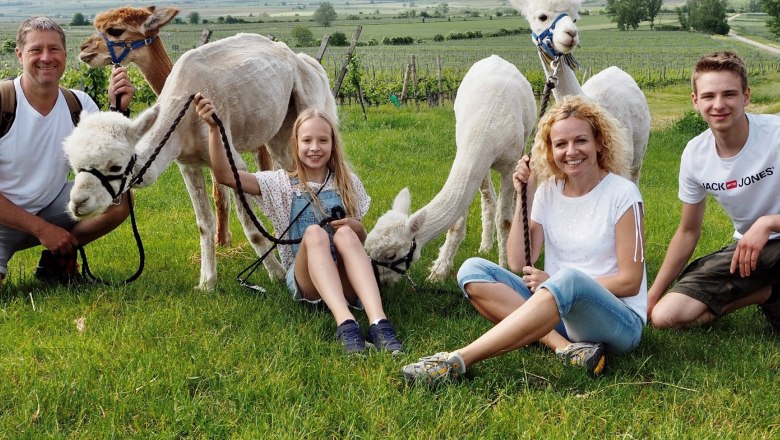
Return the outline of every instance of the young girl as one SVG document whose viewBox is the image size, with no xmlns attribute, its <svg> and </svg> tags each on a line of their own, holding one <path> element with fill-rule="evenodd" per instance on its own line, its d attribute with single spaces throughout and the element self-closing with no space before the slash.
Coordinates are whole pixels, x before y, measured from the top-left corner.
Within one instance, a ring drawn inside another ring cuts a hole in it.
<svg viewBox="0 0 780 440">
<path fill-rule="evenodd" d="M 282 263 L 287 269 L 287 286 L 296 300 L 317 303 L 324 301 L 338 324 L 336 336 L 348 353 L 361 353 L 367 348 L 359 326 L 349 308 L 365 309 L 370 325 L 368 339 L 376 348 L 398 354 L 403 350 L 392 325 L 386 318 L 369 259 L 362 245 L 367 235 L 361 220 L 369 208 L 370 199 L 358 177 L 349 171 L 345 161 L 340 138 L 332 122 L 326 114 L 316 109 L 307 109 L 300 114 L 294 124 L 291 145 L 295 165 L 292 172 L 281 170 L 252 173 L 238 171 L 244 193 L 254 195 L 263 212 L 269 217 L 277 231 L 284 231 L 290 226 L 286 239 L 302 238 L 301 244 L 279 246 Z M 220 183 L 236 189 L 236 184 L 224 147 L 219 129 L 212 118 L 215 110 L 210 100 L 197 93 L 195 100 L 197 113 L 209 125 L 209 152 L 214 178 Z M 319 224 L 325 217 L 336 217 L 339 210 L 345 215 L 322 228 Z"/>
</svg>

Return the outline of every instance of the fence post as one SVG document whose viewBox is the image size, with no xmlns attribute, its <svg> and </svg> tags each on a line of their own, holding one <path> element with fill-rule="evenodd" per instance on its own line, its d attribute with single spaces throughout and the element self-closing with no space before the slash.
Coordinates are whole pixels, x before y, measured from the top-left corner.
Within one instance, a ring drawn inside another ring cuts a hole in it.
<svg viewBox="0 0 780 440">
<path fill-rule="evenodd" d="M 407 64 L 405 70 L 404 69 L 403 82 L 402 89 L 400 98 L 401 102 L 405 104 L 407 98 L 408 84 L 411 67 L 411 64 Z"/>
<path fill-rule="evenodd" d="M 436 56 L 438 75 L 438 86 L 439 90 L 438 101 L 438 106 L 443 106 L 443 89 L 442 68 L 442 64 L 441 59 L 439 55 Z"/>
<path fill-rule="evenodd" d="M 315 57 L 316 60 L 321 63 L 321 61 L 324 56 L 324 54 L 329 42 L 329 35 L 324 35 L 322 38 L 321 43 Z"/>
<path fill-rule="evenodd" d="M 333 95 L 336 96 L 340 88 L 352 57 L 353 53 L 359 37 L 362 30 L 362 26 L 357 26 L 354 32 L 351 44 L 348 50 L 346 58 L 344 62 L 341 70 L 337 78 L 336 83 L 333 90 Z"/>
<path fill-rule="evenodd" d="M 416 99 L 418 90 L 417 91 L 417 86 L 416 63 L 416 56 L 411 54 L 411 60 L 410 64 L 411 68 L 411 81 L 413 94 L 415 98 L 415 103 L 419 104 Z"/>
<path fill-rule="evenodd" d="M 208 43 L 209 39 L 212 34 L 212 30 L 206 28 L 201 32 L 201 36 L 197 46 L 201 46 L 207 43 Z"/>
</svg>

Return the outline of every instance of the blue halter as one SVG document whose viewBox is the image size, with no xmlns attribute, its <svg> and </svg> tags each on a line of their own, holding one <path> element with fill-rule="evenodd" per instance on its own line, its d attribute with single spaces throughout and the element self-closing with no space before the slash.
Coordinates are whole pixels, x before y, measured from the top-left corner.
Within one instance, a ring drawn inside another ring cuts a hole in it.
<svg viewBox="0 0 780 440">
<path fill-rule="evenodd" d="M 553 48 L 553 32 L 558 21 L 564 17 L 569 16 L 567 13 L 561 13 L 552 23 L 548 28 L 538 35 L 532 32 L 532 38 L 534 42 L 545 54 L 551 58 L 553 58 L 562 55 Z"/>
<path fill-rule="evenodd" d="M 115 42 L 108 39 L 102 32 L 98 32 L 98 35 L 102 37 L 106 43 L 113 64 L 118 66 L 124 60 L 131 50 L 140 48 L 146 46 L 151 45 L 156 37 L 155 35 L 141 40 L 131 41 L 119 41 Z M 123 50 L 118 57 L 115 52 L 115 47 L 119 47 Z"/>
</svg>

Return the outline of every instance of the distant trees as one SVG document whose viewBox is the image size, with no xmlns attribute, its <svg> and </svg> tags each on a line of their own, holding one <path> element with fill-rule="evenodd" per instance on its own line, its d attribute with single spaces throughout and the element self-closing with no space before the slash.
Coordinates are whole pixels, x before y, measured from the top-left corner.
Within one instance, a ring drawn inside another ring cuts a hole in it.
<svg viewBox="0 0 780 440">
<path fill-rule="evenodd" d="M 349 46 L 349 41 L 346 34 L 340 31 L 337 31 L 330 35 L 329 44 L 338 47 Z"/>
<path fill-rule="evenodd" d="M 687 8 L 687 17 L 685 11 L 678 9 L 678 15 L 684 28 L 706 33 L 725 35 L 729 32 L 730 28 L 726 18 L 726 10 L 728 6 L 728 0 L 687 0 L 685 7 Z"/>
<path fill-rule="evenodd" d="M 90 24 L 88 20 L 86 19 L 82 13 L 75 13 L 72 18 L 72 20 L 70 23 L 71 26 L 82 26 Z"/>
<path fill-rule="evenodd" d="M 312 31 L 308 27 L 301 25 L 294 27 L 291 32 L 292 37 L 296 43 L 297 46 L 312 46 L 316 44 Z"/>
<path fill-rule="evenodd" d="M 328 2 L 322 2 L 313 15 L 313 20 L 322 26 L 327 27 L 337 18 L 337 14 L 333 6 Z"/>
<path fill-rule="evenodd" d="M 194 11 L 187 15 L 188 22 L 191 24 L 199 24 L 200 22 L 200 16 L 198 12 Z"/>
<path fill-rule="evenodd" d="M 617 23 L 618 29 L 622 30 L 626 30 L 630 28 L 636 30 L 641 22 L 646 20 L 650 21 L 651 29 L 654 27 L 654 22 L 655 18 L 660 12 L 664 0 L 608 0 L 605 11 L 612 21 Z"/>
<path fill-rule="evenodd" d="M 768 27 L 773 34 L 780 37 L 780 0 L 761 0 L 761 2 L 763 9 L 770 17 L 767 24 Z"/>
</svg>

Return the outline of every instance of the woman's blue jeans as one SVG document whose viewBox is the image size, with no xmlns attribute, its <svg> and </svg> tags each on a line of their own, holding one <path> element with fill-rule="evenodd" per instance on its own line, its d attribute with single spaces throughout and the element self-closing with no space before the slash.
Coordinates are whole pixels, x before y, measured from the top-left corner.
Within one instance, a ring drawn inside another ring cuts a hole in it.
<svg viewBox="0 0 780 440">
<path fill-rule="evenodd" d="M 556 302 L 561 320 L 555 330 L 572 342 L 603 342 L 609 352 L 625 353 L 633 350 L 640 342 L 643 326 L 643 320 L 622 301 L 591 277 L 578 270 L 569 268 L 561 270 L 540 285 L 537 290 L 544 288 L 551 292 Z M 470 258 L 463 263 L 457 274 L 458 284 L 468 299 L 465 288 L 466 284 L 473 282 L 500 283 L 507 285 L 527 301 L 532 294 L 520 276 L 490 261 L 480 258 Z"/>
</svg>

